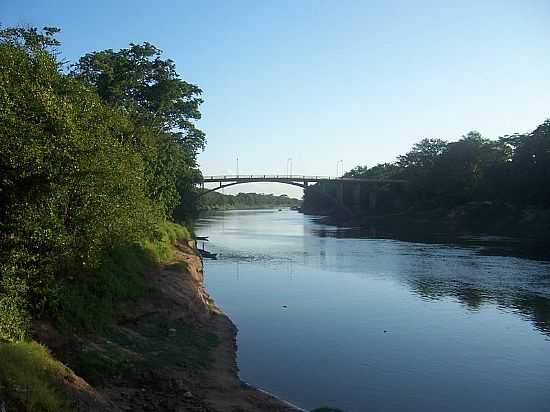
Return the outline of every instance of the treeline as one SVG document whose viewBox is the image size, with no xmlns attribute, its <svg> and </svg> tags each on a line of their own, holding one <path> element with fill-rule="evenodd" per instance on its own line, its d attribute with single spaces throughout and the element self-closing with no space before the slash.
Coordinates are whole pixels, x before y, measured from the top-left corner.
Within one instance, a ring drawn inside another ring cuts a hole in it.
<svg viewBox="0 0 550 412">
<path fill-rule="evenodd" d="M 239 193 L 235 195 L 228 195 L 217 192 L 210 192 L 201 197 L 201 208 L 204 210 L 229 209 L 245 209 L 266 208 L 289 207 L 298 207 L 302 201 L 290 197 L 284 194 L 279 196 L 271 194 L 245 193 Z"/>
<path fill-rule="evenodd" d="M 408 182 L 404 185 L 382 185 L 379 189 L 379 199 L 385 201 L 378 206 L 389 212 L 400 210 L 423 211 L 437 209 L 449 209 L 470 203 L 482 202 L 519 208 L 550 209 L 550 120 L 547 120 L 529 133 L 504 136 L 494 140 L 485 138 L 475 131 L 469 132 L 458 141 L 450 142 L 439 139 L 424 139 L 414 145 L 410 151 L 399 157 L 395 162 L 380 164 L 373 167 L 359 166 L 347 172 L 344 176 L 374 178 L 403 179 Z M 322 209 L 324 199 L 309 189 L 304 200 L 305 209 Z M 361 205 L 363 212 L 367 213 L 368 205 L 364 201 Z"/>
<path fill-rule="evenodd" d="M 171 222 L 184 222 L 196 209 L 193 183 L 201 177 L 195 157 L 205 146 L 205 134 L 195 127 L 194 121 L 200 118 L 201 89 L 180 78 L 172 60 L 162 58 L 161 51 L 149 43 L 134 44 L 118 51 L 110 49 L 87 54 L 70 66 L 59 59 L 59 43 L 55 38 L 57 28 L 4 28 L 0 33 L 0 339 L 16 340 L 29 336 L 33 319 L 47 318 L 63 324 L 85 326 L 107 316 L 118 299 L 139 292 L 138 280 L 131 277 L 166 253 L 166 243 L 189 233 Z"/>
</svg>

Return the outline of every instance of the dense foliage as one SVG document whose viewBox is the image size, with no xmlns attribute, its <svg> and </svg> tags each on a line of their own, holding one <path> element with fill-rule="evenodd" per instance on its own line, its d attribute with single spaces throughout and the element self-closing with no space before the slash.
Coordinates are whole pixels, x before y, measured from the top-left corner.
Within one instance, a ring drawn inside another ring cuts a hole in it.
<svg viewBox="0 0 550 412">
<path fill-rule="evenodd" d="M 117 298 L 131 290 L 121 255 L 132 256 L 132 262 L 143 262 L 155 257 L 155 244 L 167 239 L 167 232 L 181 231 L 166 223 L 175 216 L 182 220 L 195 204 L 182 202 L 193 197 L 192 181 L 200 175 L 197 169 L 196 154 L 204 145 L 204 134 L 193 126 L 192 120 L 201 117 L 198 110 L 200 89 L 179 79 L 172 61 L 160 59 L 160 51 L 150 44 L 135 45 L 117 52 L 109 50 L 84 56 L 69 75 L 63 71 L 56 52 L 55 28 L 35 29 L 9 28 L 0 32 L 0 339 L 18 340 L 29 335 L 32 320 L 45 316 L 55 320 L 70 318 L 69 313 L 87 305 L 81 314 L 102 313 L 93 307 L 109 307 Z"/>
<path fill-rule="evenodd" d="M 496 140 L 485 139 L 477 131 L 470 132 L 457 141 L 449 142 L 439 139 L 423 139 L 407 153 L 398 157 L 395 162 L 380 164 L 373 167 L 359 166 L 345 174 L 349 177 L 364 177 L 380 179 L 403 179 L 407 181 L 406 185 L 378 185 L 379 194 L 388 197 L 400 198 L 400 208 L 411 208 L 415 210 L 428 210 L 438 208 L 451 208 L 473 202 L 485 202 L 512 205 L 522 208 L 530 207 L 544 209 L 550 208 L 550 128 L 550 118 L 530 133 L 502 137 Z M 325 199 L 317 195 L 314 189 L 310 189 L 306 194 L 304 202 L 306 208 L 318 210 Z M 369 205 L 364 201 L 360 206 L 366 211 Z"/>
<path fill-rule="evenodd" d="M 284 194 L 279 196 L 271 194 L 245 193 L 239 193 L 235 195 L 224 194 L 217 192 L 210 192 L 200 198 L 200 207 L 207 210 L 212 209 L 242 209 L 265 208 L 290 207 L 298 207 L 301 203 L 299 199 L 291 198 Z"/>
<path fill-rule="evenodd" d="M 73 66 L 72 75 L 78 79 L 92 86 L 104 101 L 121 108 L 131 121 L 132 129 L 124 136 L 129 144 L 145 158 L 145 178 L 149 197 L 163 205 L 165 211 L 182 220 L 193 208 L 193 183 L 201 177 L 196 162 L 197 153 L 205 147 L 205 134 L 194 126 L 193 120 L 200 119 L 199 105 L 203 102 L 199 96 L 202 92 L 200 88 L 181 79 L 176 71 L 174 62 L 169 59 L 165 60 L 161 59 L 161 51 L 149 43 L 143 45 L 133 44 L 127 49 L 122 49 L 116 52 L 111 49 L 87 54 Z"/>
</svg>

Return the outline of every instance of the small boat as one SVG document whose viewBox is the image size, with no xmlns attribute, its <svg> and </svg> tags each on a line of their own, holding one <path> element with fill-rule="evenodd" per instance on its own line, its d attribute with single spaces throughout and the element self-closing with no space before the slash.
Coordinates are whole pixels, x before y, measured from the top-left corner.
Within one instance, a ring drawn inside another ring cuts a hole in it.
<svg viewBox="0 0 550 412">
<path fill-rule="evenodd" d="M 208 236 L 195 236 L 195 240 L 209 241 Z"/>
<path fill-rule="evenodd" d="M 217 253 L 212 253 L 207 251 L 203 249 L 197 249 L 201 257 L 206 258 L 217 260 Z"/>
</svg>

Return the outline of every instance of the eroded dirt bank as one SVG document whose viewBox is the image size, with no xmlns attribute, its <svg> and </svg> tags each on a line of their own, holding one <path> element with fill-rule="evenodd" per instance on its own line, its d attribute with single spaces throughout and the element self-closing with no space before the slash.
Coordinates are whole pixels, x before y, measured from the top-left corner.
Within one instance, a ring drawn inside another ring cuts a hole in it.
<svg viewBox="0 0 550 412">
<path fill-rule="evenodd" d="M 205 410 L 222 411 L 298 411 L 294 407 L 267 394 L 243 383 L 238 377 L 238 370 L 236 362 L 236 339 L 237 329 L 230 319 L 216 306 L 203 287 L 203 266 L 200 259 L 192 248 L 184 244 L 179 244 L 175 262 L 185 262 L 186 271 L 175 271 L 168 267 L 161 270 L 159 274 L 154 274 L 154 278 L 159 284 L 159 288 L 163 297 L 174 305 L 170 311 L 172 316 L 177 317 L 182 316 L 185 320 L 199 325 L 217 337 L 217 343 L 211 351 L 211 361 L 203 373 L 188 382 L 193 386 L 195 396 L 203 401 Z M 187 372 L 172 369 L 172 373 L 179 374 L 181 378 L 187 378 Z"/>
<path fill-rule="evenodd" d="M 84 411 L 192 411 L 215 412 L 294 411 L 298 409 L 240 381 L 236 361 L 236 328 L 229 318 L 216 306 L 203 287 L 203 265 L 195 250 L 186 243 L 179 243 L 173 261 L 146 275 L 152 291 L 142 299 L 121 305 L 116 321 L 103 332 L 92 336 L 61 337 L 47 324 L 35 325 L 39 340 L 47 345 L 57 357 L 76 373 L 66 379 L 74 389 L 69 390 L 71 398 L 77 402 L 77 409 Z"/>
</svg>

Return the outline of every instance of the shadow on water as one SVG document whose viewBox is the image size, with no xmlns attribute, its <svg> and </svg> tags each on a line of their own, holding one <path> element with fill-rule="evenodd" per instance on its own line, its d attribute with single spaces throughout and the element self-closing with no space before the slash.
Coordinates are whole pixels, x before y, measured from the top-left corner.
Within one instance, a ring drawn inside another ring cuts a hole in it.
<svg viewBox="0 0 550 412">
<path fill-rule="evenodd" d="M 474 248 L 482 255 L 495 256 L 510 256 L 543 261 L 550 261 L 550 254 L 549 239 L 522 237 L 517 237 L 451 230 L 437 223 L 428 227 L 417 223 L 409 225 L 405 224 L 399 225 L 380 222 L 364 226 L 331 226 L 323 224 L 324 218 L 319 216 L 313 220 L 319 223 L 319 227 L 313 230 L 313 234 L 320 237 L 351 238 L 364 239 L 391 239 L 417 243 L 436 244 Z"/>
<path fill-rule="evenodd" d="M 440 245 L 447 248 L 468 249 L 480 256 L 497 257 L 511 257 L 541 262 L 549 262 L 548 270 L 543 273 L 537 273 L 534 279 L 521 278 L 515 278 L 510 285 L 503 287 L 499 279 L 493 279 L 494 287 L 484 279 L 482 287 L 474 282 L 466 282 L 458 280 L 458 276 L 451 279 L 444 277 L 425 274 L 407 277 L 406 281 L 412 292 L 426 300 L 439 300 L 450 297 L 455 298 L 469 310 L 479 310 L 483 304 L 496 304 L 502 309 L 514 311 L 531 321 L 538 330 L 550 337 L 550 247 L 545 240 L 480 234 L 435 232 L 427 230 L 422 231 L 417 228 L 388 231 L 387 229 L 374 226 L 366 227 L 349 227 L 330 226 L 321 224 L 311 228 L 311 234 L 320 238 L 390 240 L 430 245 Z M 529 290 L 525 290 L 525 282 L 530 282 Z M 323 221 L 320 217 L 317 221 Z"/>
</svg>

